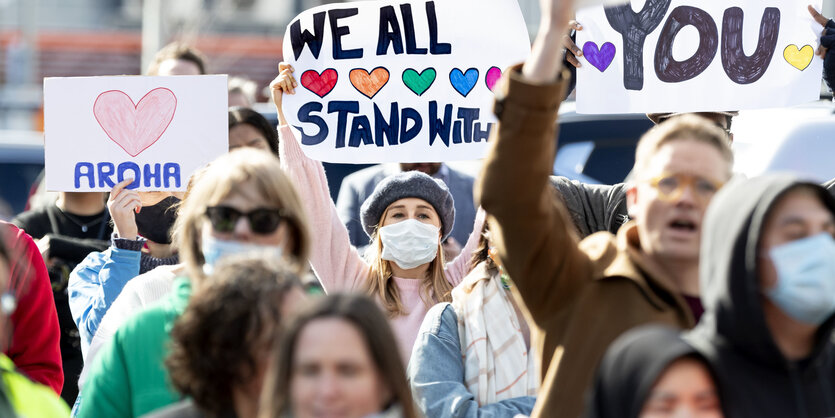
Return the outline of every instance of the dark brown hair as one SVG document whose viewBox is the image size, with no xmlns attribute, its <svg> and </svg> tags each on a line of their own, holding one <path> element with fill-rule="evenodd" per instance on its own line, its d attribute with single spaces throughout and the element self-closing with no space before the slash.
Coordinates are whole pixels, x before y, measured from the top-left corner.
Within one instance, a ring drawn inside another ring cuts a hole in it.
<svg viewBox="0 0 835 418">
<path fill-rule="evenodd" d="M 293 365 L 296 347 L 300 334 L 305 327 L 316 320 L 336 318 L 347 321 L 357 329 L 365 341 L 366 346 L 385 387 L 389 388 L 393 397 L 386 406 L 397 405 L 402 409 L 402 418 L 417 418 L 410 389 L 407 382 L 405 370 L 394 335 L 385 316 L 376 303 L 366 296 L 355 294 L 335 294 L 321 298 L 306 310 L 300 313 L 283 332 L 276 352 L 277 356 L 272 364 L 265 381 L 259 417 L 264 418 L 277 418 L 285 416 L 290 413 L 291 403 L 289 398 Z"/>
<path fill-rule="evenodd" d="M 176 42 L 172 42 L 161 49 L 155 54 L 153 62 L 148 66 L 147 75 L 157 75 L 160 64 L 169 59 L 182 60 L 192 62 L 198 67 L 200 74 L 206 74 L 206 58 L 201 52 L 187 44 Z"/>
<path fill-rule="evenodd" d="M 176 321 L 171 333 L 171 352 L 165 363 L 169 371 L 173 386 L 181 393 L 192 398 L 196 406 L 209 416 L 218 417 L 235 410 L 231 394 L 233 386 L 247 384 L 257 372 L 258 356 L 269 351 L 278 334 L 284 296 L 294 288 L 301 289 L 301 283 L 294 271 L 283 266 L 279 260 L 253 255 L 226 257 L 195 292 L 182 316 Z"/>
<path fill-rule="evenodd" d="M 278 157 L 278 134 L 276 128 L 269 123 L 261 114 L 254 110 L 246 107 L 234 107 L 229 109 L 229 130 L 238 125 L 243 124 L 250 125 L 261 133 L 267 141 L 271 152 Z"/>
</svg>

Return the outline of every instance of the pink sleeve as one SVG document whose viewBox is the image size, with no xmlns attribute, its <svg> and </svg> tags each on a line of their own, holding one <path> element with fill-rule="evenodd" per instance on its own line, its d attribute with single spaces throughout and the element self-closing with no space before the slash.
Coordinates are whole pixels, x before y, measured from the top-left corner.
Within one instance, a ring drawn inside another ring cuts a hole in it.
<svg viewBox="0 0 835 418">
<path fill-rule="evenodd" d="M 467 242 L 459 255 L 445 266 L 445 274 L 447 279 L 453 286 L 457 286 L 471 271 L 470 261 L 474 252 L 478 247 L 484 226 L 486 217 L 486 212 L 479 206 L 474 222 L 473 229 L 468 238 Z"/>
<path fill-rule="evenodd" d="M 281 164 L 296 188 L 306 213 L 312 238 L 312 249 L 310 261 L 326 292 L 350 290 L 360 287 L 369 277 L 370 268 L 350 243 L 347 230 L 337 215 L 335 206 L 330 196 L 326 176 L 321 162 L 310 159 L 303 152 L 291 128 L 282 124 L 279 128 L 279 148 Z"/>
</svg>

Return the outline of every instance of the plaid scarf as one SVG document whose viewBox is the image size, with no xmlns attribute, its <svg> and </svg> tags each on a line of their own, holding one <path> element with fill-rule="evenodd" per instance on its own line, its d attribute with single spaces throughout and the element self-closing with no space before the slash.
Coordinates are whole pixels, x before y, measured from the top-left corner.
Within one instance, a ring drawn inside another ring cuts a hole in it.
<svg viewBox="0 0 835 418">
<path fill-rule="evenodd" d="M 515 310 L 509 299 L 510 295 L 502 287 L 498 273 L 491 274 L 483 261 L 452 291 L 452 305 L 457 315 L 460 342 L 465 369 L 465 384 L 480 406 L 511 398 L 523 396 L 535 396 L 538 388 L 538 374 L 533 352 L 527 351 L 525 342 Z"/>
</svg>

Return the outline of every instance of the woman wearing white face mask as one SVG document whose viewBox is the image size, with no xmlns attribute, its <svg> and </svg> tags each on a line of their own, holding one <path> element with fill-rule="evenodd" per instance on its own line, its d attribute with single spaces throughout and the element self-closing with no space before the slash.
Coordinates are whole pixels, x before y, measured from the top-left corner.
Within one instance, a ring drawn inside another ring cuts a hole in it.
<svg viewBox="0 0 835 418">
<path fill-rule="evenodd" d="M 251 149 L 240 149 L 218 158 L 202 173 L 184 200 L 174 228 L 176 232 L 174 239 L 179 245 L 181 258 L 185 265 L 185 275 L 177 278 L 171 294 L 152 307 L 132 317 L 119 328 L 109 344 L 104 347 L 96 358 L 82 391 L 83 403 L 80 407 L 79 416 L 133 417 L 139 416 L 178 401 L 180 396 L 169 387 L 165 371 L 161 366 L 168 350 L 169 332 L 174 322 L 185 309 L 193 287 L 198 287 L 211 267 L 226 255 L 253 252 L 269 257 L 283 257 L 300 271 L 307 258 L 309 241 L 305 217 L 297 194 L 275 157 L 265 152 Z"/>
<path fill-rule="evenodd" d="M 692 343 L 713 366 L 727 415 L 734 417 L 810 417 L 835 416 L 835 348 L 832 338 L 835 321 L 835 199 L 822 187 L 783 175 L 771 175 L 730 184 L 716 195 L 705 216 L 700 261 L 701 292 L 706 311 L 699 325 L 692 333 Z"/>
<path fill-rule="evenodd" d="M 378 185 L 363 205 L 361 212 L 363 227 L 372 240 L 364 259 L 351 247 L 346 229 L 338 217 L 328 190 L 327 180 L 321 163 L 306 157 L 280 109 L 283 92 L 293 94 L 296 85 L 291 66 L 281 63 L 279 76 L 270 84 L 279 119 L 279 146 L 281 163 L 302 195 L 306 211 L 314 221 L 312 235 L 315 239 L 310 261 L 327 292 L 361 289 L 376 298 L 390 318 L 404 360 L 408 360 L 420 325 L 429 307 L 437 303 L 450 301 L 450 292 L 469 271 L 468 261 L 473 250 L 478 244 L 478 232 L 473 233 L 459 256 L 446 266 L 440 244 L 451 232 L 454 220 L 453 198 L 444 183 L 419 172 L 407 172 L 388 177 Z M 473 231 L 481 231 L 483 217 L 477 217 Z"/>
</svg>

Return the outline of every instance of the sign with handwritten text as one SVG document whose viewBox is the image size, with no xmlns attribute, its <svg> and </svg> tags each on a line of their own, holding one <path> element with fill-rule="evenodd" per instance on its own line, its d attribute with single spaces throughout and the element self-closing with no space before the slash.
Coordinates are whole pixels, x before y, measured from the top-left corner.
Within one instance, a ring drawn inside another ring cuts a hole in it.
<svg viewBox="0 0 835 418">
<path fill-rule="evenodd" d="M 474 159 L 483 157 L 491 126 L 496 122 L 492 110 L 494 89 L 504 69 L 527 58 L 530 48 L 526 27 L 516 0 L 419 0 L 340 3 L 314 8 L 301 14 L 289 24 L 284 40 L 285 61 L 293 65 L 299 85 L 295 95 L 284 95 L 283 109 L 307 155 L 321 161 L 358 163 L 379 162 L 426 162 Z"/>
<path fill-rule="evenodd" d="M 814 21 L 806 9 L 810 3 L 820 11 L 821 1 L 775 0 L 742 0 L 730 2 L 723 0 L 646 0 L 638 11 L 630 5 L 586 8 L 576 14 L 584 29 L 577 32 L 577 43 L 583 54 L 577 76 L 577 112 L 582 113 L 612 113 L 718 111 L 784 106 L 815 100 L 819 97 L 823 61 L 814 55 L 823 27 Z"/>
<path fill-rule="evenodd" d="M 110 191 L 114 185 L 128 178 L 135 179 L 127 188 L 142 191 L 184 191 L 191 173 L 228 151 L 228 132 L 227 83 L 225 75 L 164 77 L 124 76 L 56 78 L 45 78 L 44 83 L 45 140 L 45 166 L 46 186 L 48 191 Z"/>
</svg>

